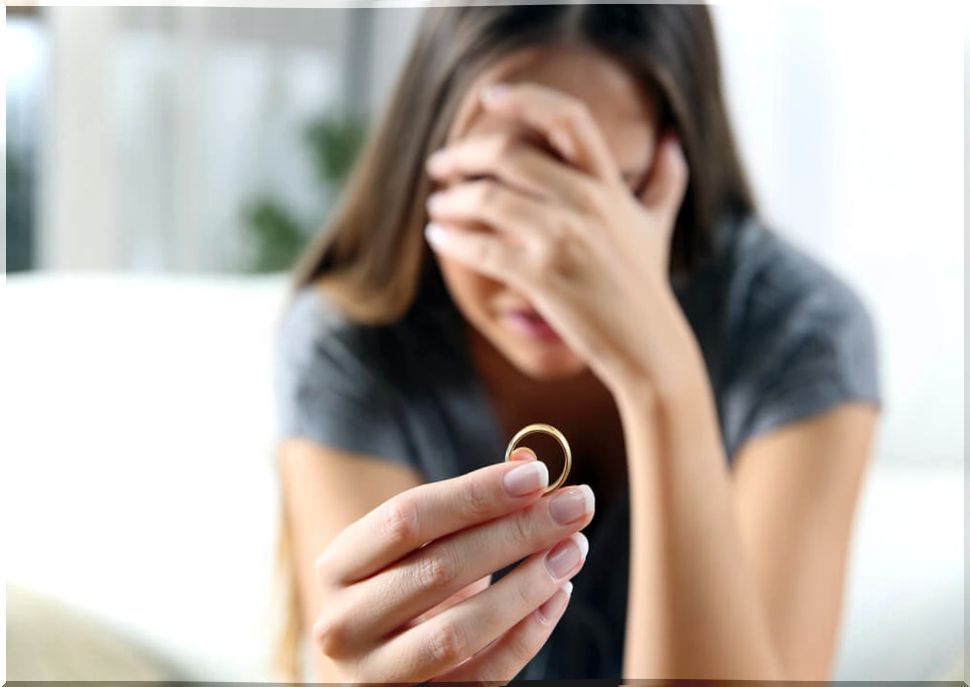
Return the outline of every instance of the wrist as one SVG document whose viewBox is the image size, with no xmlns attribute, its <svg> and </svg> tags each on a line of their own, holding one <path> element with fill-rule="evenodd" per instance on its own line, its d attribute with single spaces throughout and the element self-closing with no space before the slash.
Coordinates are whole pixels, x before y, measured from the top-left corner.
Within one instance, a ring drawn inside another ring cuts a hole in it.
<svg viewBox="0 0 970 687">
<path fill-rule="evenodd" d="M 640 410 L 654 408 L 659 404 L 669 404 L 694 394 L 707 383 L 706 365 L 690 324 L 681 309 L 674 293 L 669 284 L 661 288 L 648 290 L 653 300 L 642 310 L 645 314 L 636 318 L 638 322 L 649 323 L 649 326 L 640 326 L 631 337 L 634 343 L 621 365 L 616 365 L 609 384 L 618 402 Z"/>
<path fill-rule="evenodd" d="M 653 416 L 660 412 L 667 413 L 675 409 L 697 407 L 698 402 L 704 399 L 708 389 L 708 383 L 705 376 L 686 367 L 676 376 L 669 371 L 660 383 L 652 376 L 641 373 L 626 375 L 622 381 L 612 386 L 612 391 L 621 417 L 641 418 L 647 415 Z"/>
</svg>

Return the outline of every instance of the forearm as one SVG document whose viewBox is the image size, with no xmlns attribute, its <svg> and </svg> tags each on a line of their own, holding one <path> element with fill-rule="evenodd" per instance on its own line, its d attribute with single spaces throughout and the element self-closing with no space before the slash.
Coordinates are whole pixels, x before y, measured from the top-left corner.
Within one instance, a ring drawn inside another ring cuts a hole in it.
<svg viewBox="0 0 970 687">
<path fill-rule="evenodd" d="M 780 672 L 757 587 L 744 558 L 729 475 L 721 444 L 715 407 L 699 351 L 692 340 L 669 344 L 668 352 L 678 351 L 676 383 L 670 376 L 661 390 L 631 380 L 618 396 L 628 453 L 631 510 L 630 577 L 623 676 L 629 678 L 781 679 Z"/>
</svg>

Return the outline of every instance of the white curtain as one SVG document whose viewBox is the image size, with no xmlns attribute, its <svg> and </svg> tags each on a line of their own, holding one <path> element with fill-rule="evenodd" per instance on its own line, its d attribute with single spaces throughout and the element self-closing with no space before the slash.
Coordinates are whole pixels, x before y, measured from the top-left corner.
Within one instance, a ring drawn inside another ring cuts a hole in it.
<svg viewBox="0 0 970 687">
<path fill-rule="evenodd" d="M 240 269 L 245 254 L 241 242 L 244 205 L 257 194 L 272 193 L 302 218 L 321 217 L 320 197 L 303 132 L 310 119 L 343 106 L 354 80 L 367 80 L 346 63 L 351 34 L 347 10 L 273 10 L 218 8 L 53 7 L 46 10 L 50 34 L 49 97 L 42 196 L 42 266 L 52 268 L 118 268 L 160 270 L 229 271 Z"/>
</svg>

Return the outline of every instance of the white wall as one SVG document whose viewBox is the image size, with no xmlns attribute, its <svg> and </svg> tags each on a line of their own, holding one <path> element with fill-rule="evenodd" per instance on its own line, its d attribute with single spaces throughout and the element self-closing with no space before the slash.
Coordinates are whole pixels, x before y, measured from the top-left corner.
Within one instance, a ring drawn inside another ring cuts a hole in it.
<svg viewBox="0 0 970 687">
<path fill-rule="evenodd" d="M 323 211 L 303 132 L 308 120 L 340 104 L 345 83 L 346 11 L 341 9 L 272 11 L 256 9 L 192 8 L 51 7 L 44 10 L 50 31 L 50 74 L 41 186 L 41 267 L 52 269 L 113 269 L 215 271 L 237 271 L 246 257 L 241 237 L 243 204 L 262 192 L 273 193 L 303 218 L 317 220 Z"/>
</svg>

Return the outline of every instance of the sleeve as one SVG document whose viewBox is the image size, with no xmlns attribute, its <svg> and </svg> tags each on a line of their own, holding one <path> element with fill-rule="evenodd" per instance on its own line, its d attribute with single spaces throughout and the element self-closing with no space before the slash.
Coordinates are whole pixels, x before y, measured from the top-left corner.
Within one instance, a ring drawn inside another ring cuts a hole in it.
<svg viewBox="0 0 970 687">
<path fill-rule="evenodd" d="M 772 306 L 761 308 L 761 314 L 752 319 L 742 338 L 742 344 L 749 352 L 741 358 L 747 360 L 738 375 L 734 398 L 744 404 L 744 420 L 733 449 L 745 440 L 779 427 L 823 412 L 845 402 L 861 401 L 882 407 L 878 368 L 878 350 L 873 322 L 866 307 L 852 289 L 830 272 L 813 263 L 810 270 L 803 270 L 800 276 L 809 275 L 810 279 L 786 279 L 775 271 L 773 283 L 762 283 L 762 301 L 770 301 Z"/>
<path fill-rule="evenodd" d="M 359 327 L 331 318 L 313 300 L 314 294 L 305 293 L 296 298 L 280 322 L 275 343 L 275 387 L 277 418 L 277 439 L 303 437 L 330 447 L 414 466 L 414 460 L 393 391 L 381 378 L 366 353 L 366 336 Z"/>
</svg>

